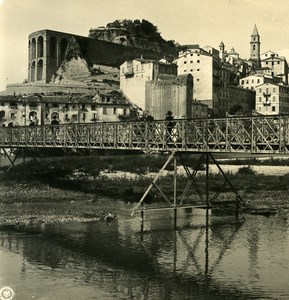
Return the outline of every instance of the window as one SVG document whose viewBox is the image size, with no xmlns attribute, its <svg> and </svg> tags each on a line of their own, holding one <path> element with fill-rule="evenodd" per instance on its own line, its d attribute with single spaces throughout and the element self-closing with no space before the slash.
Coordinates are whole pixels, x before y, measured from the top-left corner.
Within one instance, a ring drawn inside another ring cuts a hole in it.
<svg viewBox="0 0 289 300">
<path fill-rule="evenodd" d="M 272 106 L 272 111 L 275 112 L 275 106 Z"/>
<path fill-rule="evenodd" d="M 197 69 L 197 71 L 200 71 L 200 69 Z"/>
<path fill-rule="evenodd" d="M 262 102 L 262 97 L 259 97 L 259 102 Z"/>
<path fill-rule="evenodd" d="M 117 113 L 117 109 L 115 108 L 113 108 L 113 114 L 115 115 Z"/>
<path fill-rule="evenodd" d="M 260 87 L 259 89 L 259 93 L 262 93 L 262 89 Z"/>
<path fill-rule="evenodd" d="M 273 96 L 272 101 L 275 102 L 275 96 Z"/>
<path fill-rule="evenodd" d="M 103 114 L 107 114 L 107 108 L 105 107 L 103 107 Z"/>
<path fill-rule="evenodd" d="M 197 60 L 197 63 L 200 63 L 200 60 Z"/>
<path fill-rule="evenodd" d="M 123 109 L 123 115 L 127 115 L 127 109 Z"/>
<path fill-rule="evenodd" d="M 85 121 L 86 117 L 86 113 L 83 113 L 82 116 L 82 120 Z"/>
<path fill-rule="evenodd" d="M 257 79 L 257 83 L 260 83 L 260 79 Z"/>
<path fill-rule="evenodd" d="M 275 88 L 273 88 L 273 93 L 275 93 Z"/>
<path fill-rule="evenodd" d="M 199 78 L 197 78 L 197 81 L 199 81 Z"/>
<path fill-rule="evenodd" d="M 242 80 L 241 82 L 242 86 L 244 84 L 244 80 Z"/>
<path fill-rule="evenodd" d="M 94 104 L 91 105 L 91 110 L 96 110 L 96 105 Z"/>
<path fill-rule="evenodd" d="M 193 63 L 193 61 L 190 61 L 190 63 Z"/>
<path fill-rule="evenodd" d="M 188 63 L 186 62 L 188 61 L 184 61 L 184 64 Z"/>
</svg>

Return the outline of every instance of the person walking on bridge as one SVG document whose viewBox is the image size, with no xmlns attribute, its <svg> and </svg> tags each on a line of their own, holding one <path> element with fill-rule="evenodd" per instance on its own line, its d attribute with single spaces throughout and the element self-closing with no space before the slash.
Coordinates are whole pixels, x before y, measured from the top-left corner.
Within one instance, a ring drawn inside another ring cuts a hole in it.
<svg viewBox="0 0 289 300">
<path fill-rule="evenodd" d="M 166 119 L 165 117 L 166 122 L 166 126 L 167 134 L 166 136 L 167 142 L 171 142 L 172 140 L 172 132 L 174 125 L 174 121 L 173 123 L 174 118 L 172 112 L 170 111 L 168 111 L 166 115 Z"/>
</svg>

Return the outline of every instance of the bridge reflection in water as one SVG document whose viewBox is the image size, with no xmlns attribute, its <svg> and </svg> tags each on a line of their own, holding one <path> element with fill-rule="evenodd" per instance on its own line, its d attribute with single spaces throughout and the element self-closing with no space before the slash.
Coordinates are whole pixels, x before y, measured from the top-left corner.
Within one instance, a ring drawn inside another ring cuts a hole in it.
<svg viewBox="0 0 289 300">
<path fill-rule="evenodd" d="M 174 129 L 167 131 L 167 121 L 137 122 L 119 122 L 84 124 L 69 124 L 53 126 L 47 125 L 43 126 L 0 128 L 0 148 L 24 148 L 36 147 L 45 148 L 49 147 L 70 148 L 138 150 L 145 151 L 163 151 L 214 152 L 237 152 L 260 153 L 289 153 L 289 116 L 261 116 L 251 117 L 234 117 L 219 119 L 206 119 L 174 120 Z"/>
<path fill-rule="evenodd" d="M 120 218 L 108 225 L 102 222 L 94 224 L 70 224 L 48 225 L 42 228 L 40 234 L 34 235 L 10 231 L 2 231 L 0 237 L 0 256 L 3 257 L 3 251 L 16 254 L 8 258 L 12 268 L 0 271 L 0 285 L 6 276 L 10 276 L 10 285 L 15 286 L 18 297 L 25 299 L 32 295 L 37 299 L 48 297 L 52 299 L 105 299 L 252 299 L 271 298 L 288 299 L 289 291 L 286 281 L 289 268 L 288 256 L 276 255 L 286 253 L 286 236 L 288 236 L 288 222 L 281 218 L 250 217 L 242 223 L 236 223 L 233 217 L 213 215 L 210 211 L 205 219 L 206 210 L 193 210 L 185 209 L 180 211 L 183 227 L 176 230 L 169 230 L 173 222 L 172 216 L 162 211 L 158 212 L 147 221 L 147 229 L 140 233 L 137 218 Z M 274 280 L 275 272 L 279 272 L 278 281 Z"/>
</svg>

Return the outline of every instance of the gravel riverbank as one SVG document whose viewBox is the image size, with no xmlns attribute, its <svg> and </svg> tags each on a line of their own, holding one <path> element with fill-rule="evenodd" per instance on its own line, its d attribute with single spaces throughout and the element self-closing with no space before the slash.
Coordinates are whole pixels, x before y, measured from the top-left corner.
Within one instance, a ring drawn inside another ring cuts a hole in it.
<svg viewBox="0 0 289 300">
<path fill-rule="evenodd" d="M 111 212 L 99 205 L 99 199 L 96 195 L 85 193 L 54 188 L 44 184 L 36 183 L 0 183 L 0 225 L 37 226 L 48 223 L 79 222 L 85 222 L 104 221 Z M 244 213 L 265 214 L 286 213 L 289 209 L 289 197 L 287 191 L 259 191 L 253 192 L 239 191 L 246 204 L 242 209 Z M 126 209 L 132 209 L 133 204 Z M 226 194 L 222 199 L 226 201 Z M 100 199 L 105 200 L 105 198 Z"/>
</svg>

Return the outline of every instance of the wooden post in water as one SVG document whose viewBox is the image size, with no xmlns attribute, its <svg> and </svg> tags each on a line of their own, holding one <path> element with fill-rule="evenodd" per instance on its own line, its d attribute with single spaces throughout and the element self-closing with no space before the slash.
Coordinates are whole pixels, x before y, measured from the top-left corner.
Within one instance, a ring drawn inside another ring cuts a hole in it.
<svg viewBox="0 0 289 300">
<path fill-rule="evenodd" d="M 174 229 L 176 229 L 177 225 L 177 158 L 175 153 L 174 156 L 174 184 L 173 182 L 174 188 Z"/>
<path fill-rule="evenodd" d="M 144 208 L 142 204 L 141 206 L 141 232 L 145 231 L 144 230 Z"/>
<path fill-rule="evenodd" d="M 210 203 L 209 198 L 209 153 L 206 153 L 206 204 L 208 209 L 210 204 L 209 201 Z"/>
<path fill-rule="evenodd" d="M 237 194 L 236 197 L 236 213 L 235 217 L 236 215 L 236 220 L 238 220 L 239 216 L 239 199 Z"/>
</svg>

